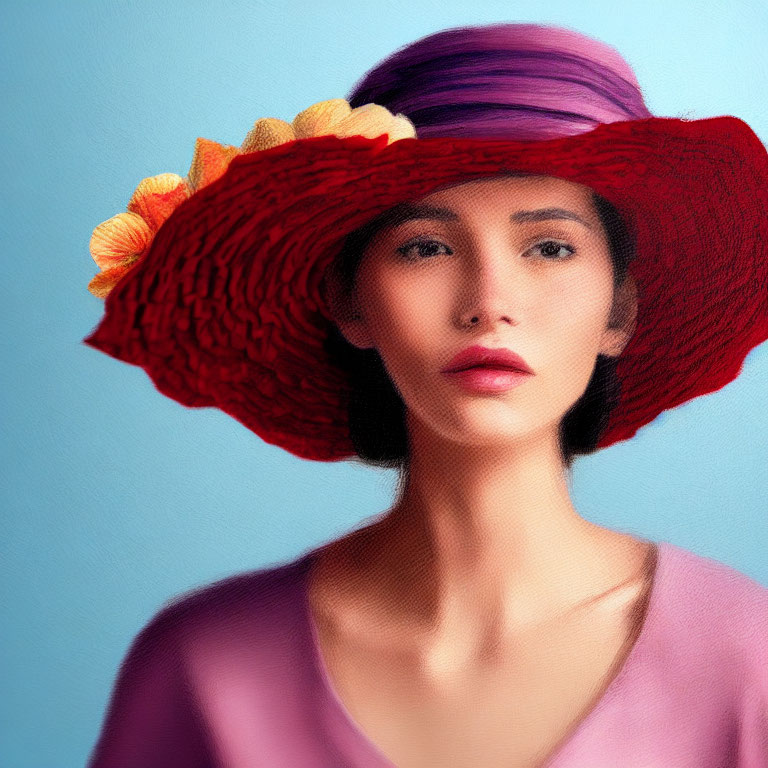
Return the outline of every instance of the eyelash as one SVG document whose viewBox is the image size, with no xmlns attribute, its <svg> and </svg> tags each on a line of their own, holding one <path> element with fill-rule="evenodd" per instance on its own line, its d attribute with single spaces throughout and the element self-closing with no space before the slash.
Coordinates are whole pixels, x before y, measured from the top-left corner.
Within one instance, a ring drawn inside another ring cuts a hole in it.
<svg viewBox="0 0 768 768">
<path fill-rule="evenodd" d="M 401 254 L 403 259 L 407 261 L 419 261 L 424 259 L 411 257 L 406 255 L 409 250 L 415 247 L 433 244 L 441 245 L 447 248 L 451 255 L 452 251 L 451 248 L 438 241 L 430 239 L 418 239 L 405 244 L 397 248 L 397 252 Z M 529 250 L 548 245 L 555 245 L 567 249 L 570 253 L 564 257 L 555 258 L 541 257 L 546 261 L 564 261 L 571 258 L 576 252 L 574 248 L 568 244 L 554 239 L 546 239 L 534 244 Z"/>
</svg>

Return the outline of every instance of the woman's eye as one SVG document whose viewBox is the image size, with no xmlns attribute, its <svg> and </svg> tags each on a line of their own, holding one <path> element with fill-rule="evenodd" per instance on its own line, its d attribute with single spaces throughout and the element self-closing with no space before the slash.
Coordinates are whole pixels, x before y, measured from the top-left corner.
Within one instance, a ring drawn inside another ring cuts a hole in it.
<svg viewBox="0 0 768 768">
<path fill-rule="evenodd" d="M 439 241 L 431 240 L 420 240 L 411 242 L 399 247 L 397 251 L 403 255 L 407 260 L 420 260 L 426 257 L 440 256 L 441 250 L 449 255 L 453 253 L 452 249 Z M 575 249 L 565 243 L 549 240 L 534 245 L 531 250 L 537 250 L 545 260 L 564 260 L 573 255 Z"/>
<path fill-rule="evenodd" d="M 415 260 L 425 256 L 432 256 L 436 255 L 439 248 L 444 248 L 448 254 L 453 253 L 451 249 L 442 243 L 432 240 L 423 240 L 407 243 L 396 250 L 403 255 L 406 259 Z"/>
<path fill-rule="evenodd" d="M 576 251 L 571 246 L 555 241 L 544 241 L 535 245 L 532 250 L 538 249 L 544 258 L 548 260 L 563 260 L 568 258 Z"/>
</svg>

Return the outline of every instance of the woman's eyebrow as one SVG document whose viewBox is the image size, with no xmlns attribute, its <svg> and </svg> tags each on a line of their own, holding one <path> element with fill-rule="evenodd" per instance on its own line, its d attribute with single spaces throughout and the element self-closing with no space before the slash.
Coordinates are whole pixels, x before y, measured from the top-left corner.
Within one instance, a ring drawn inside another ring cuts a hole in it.
<svg viewBox="0 0 768 768">
<path fill-rule="evenodd" d="M 396 226 L 411 220 L 428 219 L 444 221 L 460 221 L 460 216 L 450 208 L 438 207 L 427 204 L 405 203 L 391 211 L 386 224 L 390 226 Z M 593 226 L 576 213 L 567 209 L 556 207 L 549 207 L 531 210 L 519 210 L 510 216 L 510 220 L 514 222 L 525 222 L 563 219 L 576 221 L 591 229 Z"/>
<path fill-rule="evenodd" d="M 557 207 L 551 207 L 532 210 L 522 210 L 517 212 L 511 216 L 511 220 L 516 222 L 539 221 L 553 219 L 566 219 L 576 221 L 591 229 L 592 225 L 574 212 L 569 210 Z"/>
<path fill-rule="evenodd" d="M 406 202 L 391 210 L 387 223 L 391 225 L 397 225 L 412 220 L 425 219 L 429 219 L 445 221 L 457 221 L 461 219 L 456 212 L 449 208 L 438 207 L 423 203 L 421 204 Z"/>
</svg>

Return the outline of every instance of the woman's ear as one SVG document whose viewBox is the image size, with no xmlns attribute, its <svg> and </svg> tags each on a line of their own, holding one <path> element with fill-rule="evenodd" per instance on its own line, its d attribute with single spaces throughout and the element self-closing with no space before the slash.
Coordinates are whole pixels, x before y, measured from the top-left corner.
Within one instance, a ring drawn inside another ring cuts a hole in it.
<svg viewBox="0 0 768 768">
<path fill-rule="evenodd" d="M 372 348 L 374 345 L 367 331 L 363 317 L 354 292 L 348 293 L 344 288 L 340 277 L 336 269 L 332 265 L 326 269 L 321 285 L 321 294 L 335 322 L 345 339 L 351 344 L 359 349 Z"/>
<path fill-rule="evenodd" d="M 627 273 L 625 278 L 621 285 L 617 287 L 614 296 L 614 302 L 604 334 L 600 352 L 610 357 L 618 357 L 628 343 L 635 331 L 637 323 L 637 285 L 631 274 Z"/>
</svg>

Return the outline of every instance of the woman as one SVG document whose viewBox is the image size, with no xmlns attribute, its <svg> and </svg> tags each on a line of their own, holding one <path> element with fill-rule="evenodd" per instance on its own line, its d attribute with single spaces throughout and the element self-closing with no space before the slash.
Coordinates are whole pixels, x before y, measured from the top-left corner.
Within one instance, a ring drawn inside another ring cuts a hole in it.
<svg viewBox="0 0 768 768">
<path fill-rule="evenodd" d="M 143 628 L 125 659 L 91 766 L 546 766 L 768 766 L 768 590 L 729 568 L 664 542 L 651 542 L 590 523 L 571 504 L 566 474 L 573 457 L 627 438 L 660 412 L 732 380 L 748 350 L 768 337 L 764 243 L 768 156 L 751 130 L 733 117 L 691 122 L 651 117 L 629 66 L 612 49 L 575 32 L 532 25 L 494 25 L 445 31 L 414 42 L 372 69 L 346 101 L 319 102 L 290 123 L 261 119 L 238 149 L 200 140 L 187 179 L 156 177 L 137 189 L 127 212 L 96 229 L 92 249 L 103 270 L 90 289 L 107 297 L 105 318 L 86 343 L 146 369 L 161 391 L 187 405 L 217 405 L 269 441 L 308 459 L 350 458 L 401 470 L 396 503 L 380 520 L 287 564 L 237 576 L 175 601 Z"/>
</svg>

